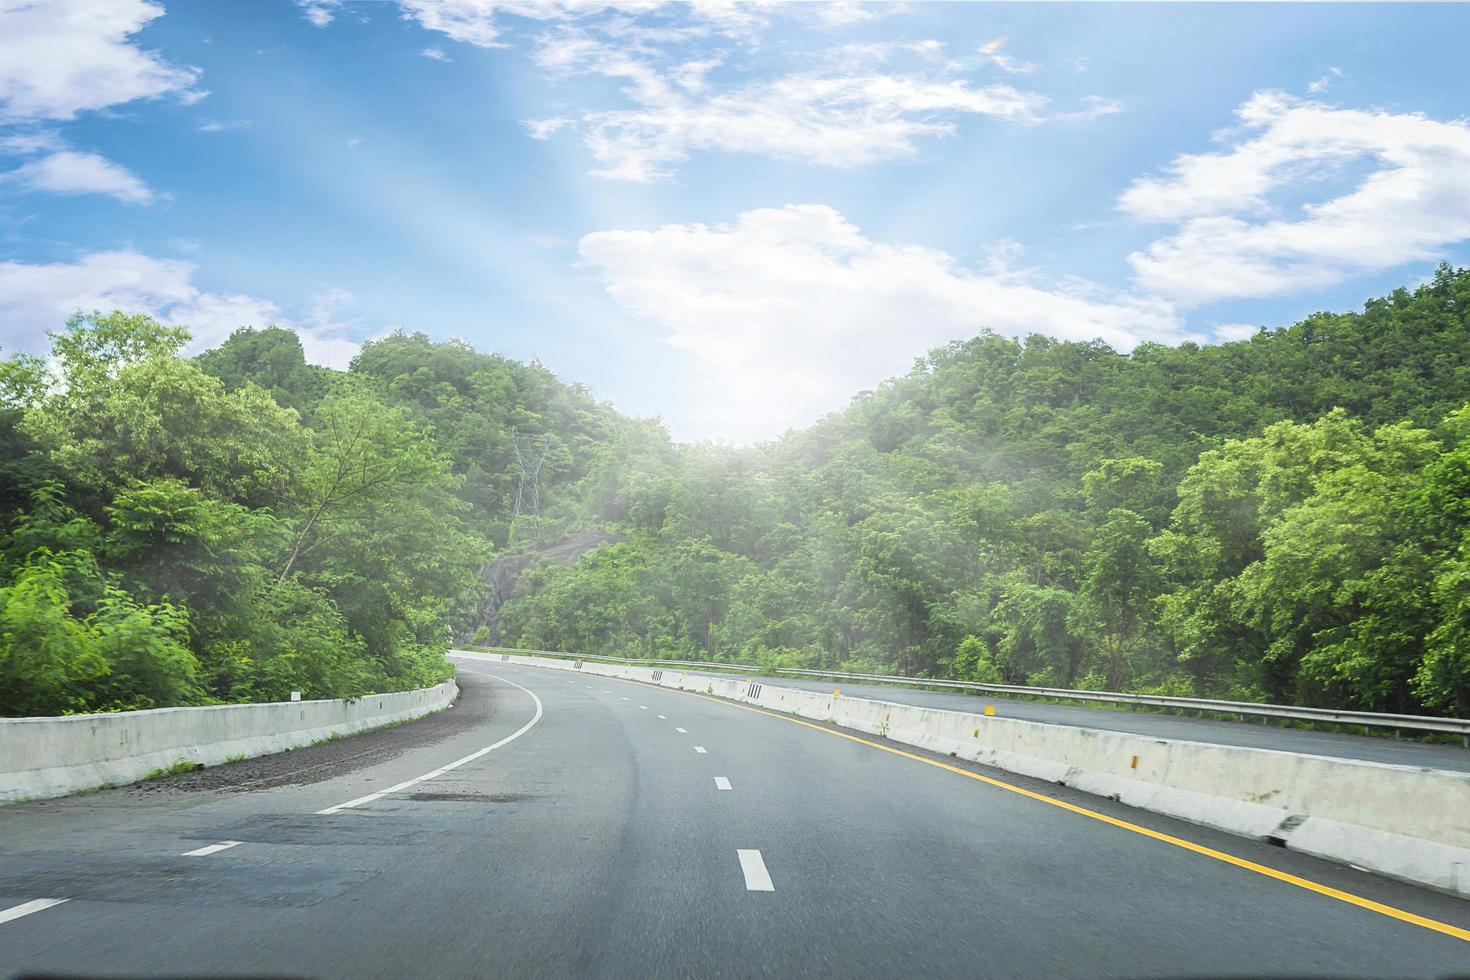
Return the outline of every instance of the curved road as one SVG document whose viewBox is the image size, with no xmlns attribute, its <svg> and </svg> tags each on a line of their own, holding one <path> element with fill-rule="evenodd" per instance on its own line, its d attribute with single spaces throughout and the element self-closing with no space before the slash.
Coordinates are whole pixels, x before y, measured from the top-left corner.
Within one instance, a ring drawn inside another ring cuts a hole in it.
<svg viewBox="0 0 1470 980">
<path fill-rule="evenodd" d="M 473 662 L 461 666 L 462 701 L 451 711 L 392 730 L 120 790 L 0 808 L 0 974 L 351 976 L 671 976 L 1446 976 L 1470 967 L 1470 903 L 1035 782 L 916 751 L 902 756 L 866 740 L 689 693 L 528 667 Z M 1293 885 L 1240 862 L 1298 876 Z"/>
</svg>

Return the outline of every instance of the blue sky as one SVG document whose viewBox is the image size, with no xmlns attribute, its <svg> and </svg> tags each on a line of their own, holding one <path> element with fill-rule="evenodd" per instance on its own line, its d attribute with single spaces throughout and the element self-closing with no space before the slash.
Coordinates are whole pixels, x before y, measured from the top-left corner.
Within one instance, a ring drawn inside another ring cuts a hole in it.
<svg viewBox="0 0 1470 980">
<path fill-rule="evenodd" d="M 838 408 L 931 347 L 984 330 L 1134 343 L 1227 340 L 1424 280 L 1439 260 L 1470 264 L 1470 84 L 1462 71 L 1470 8 L 1458 5 L 665 4 L 386 0 L 371 2 L 13 1 L 0 6 L 0 347 L 36 351 L 71 308 L 128 307 L 191 326 L 201 347 L 218 343 L 236 325 L 278 322 L 300 330 L 313 360 L 344 366 L 360 341 L 400 327 L 543 363 L 633 414 L 664 416 L 678 438 L 764 439 Z"/>
</svg>

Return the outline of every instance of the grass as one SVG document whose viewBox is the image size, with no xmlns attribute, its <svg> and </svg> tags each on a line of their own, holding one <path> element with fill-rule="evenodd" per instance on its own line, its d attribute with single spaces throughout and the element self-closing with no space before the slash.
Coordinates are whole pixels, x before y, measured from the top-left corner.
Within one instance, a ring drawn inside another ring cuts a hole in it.
<svg viewBox="0 0 1470 980">
<path fill-rule="evenodd" d="M 152 781 L 162 779 L 182 773 L 195 771 L 205 767 L 201 764 L 185 758 L 181 758 L 168 767 L 151 770 L 143 777 L 143 781 Z"/>
</svg>

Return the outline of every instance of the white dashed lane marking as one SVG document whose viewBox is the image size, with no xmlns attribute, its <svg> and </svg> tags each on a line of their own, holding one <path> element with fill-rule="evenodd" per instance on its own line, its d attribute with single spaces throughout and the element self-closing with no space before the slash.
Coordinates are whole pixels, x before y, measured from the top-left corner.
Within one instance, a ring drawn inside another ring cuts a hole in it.
<svg viewBox="0 0 1470 980">
<path fill-rule="evenodd" d="M 707 754 L 706 748 L 702 746 L 694 746 L 694 752 L 701 754 Z"/>
<path fill-rule="evenodd" d="M 237 846 L 242 842 L 236 841 L 225 841 L 219 843 L 202 847 L 185 853 L 181 856 L 205 856 Z"/>
<path fill-rule="evenodd" d="M 773 883 L 759 850 L 755 849 L 738 849 L 737 851 L 747 890 L 773 892 L 774 888 Z"/>
<path fill-rule="evenodd" d="M 660 715 L 657 716 L 659 720 L 667 720 L 666 716 L 660 714 Z"/>
<path fill-rule="evenodd" d="M 713 779 L 718 790 L 723 790 L 727 791 L 732 789 L 731 783 L 727 777 L 721 776 L 717 776 Z"/>
<path fill-rule="evenodd" d="M 0 923 L 5 923 L 66 902 L 69 899 L 56 899 L 45 898 L 34 900 L 20 905 L 0 910 Z"/>
<path fill-rule="evenodd" d="M 681 727 L 676 728 L 676 732 L 683 734 L 687 734 L 687 730 Z"/>
</svg>

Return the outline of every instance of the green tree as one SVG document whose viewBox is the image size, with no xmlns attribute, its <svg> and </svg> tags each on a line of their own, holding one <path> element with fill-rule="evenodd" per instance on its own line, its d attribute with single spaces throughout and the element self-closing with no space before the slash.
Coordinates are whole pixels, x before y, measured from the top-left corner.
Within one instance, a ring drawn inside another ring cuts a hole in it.
<svg viewBox="0 0 1470 980">
<path fill-rule="evenodd" d="M 323 370 L 307 364 L 303 347 L 297 335 L 291 330 L 275 326 L 260 329 L 243 327 L 234 331 L 222 345 L 199 355 L 196 362 L 203 371 L 221 380 L 227 391 L 237 391 L 249 383 L 266 390 L 279 405 L 306 413 L 324 394 L 327 383 Z"/>
<path fill-rule="evenodd" d="M 278 576 L 284 582 L 299 559 L 332 535 L 347 514 L 415 486 L 447 479 L 447 463 L 424 433 L 420 432 L 403 408 L 388 405 L 365 391 L 349 391 L 328 397 L 315 411 L 317 423 L 312 450 L 301 479 L 288 498 L 296 515 L 289 549 Z"/>
<path fill-rule="evenodd" d="M 143 359 L 105 369 L 96 359 L 99 345 L 105 350 L 125 342 L 113 324 L 105 344 L 88 342 L 87 331 L 79 327 L 67 336 L 80 351 L 63 358 L 61 391 L 26 414 L 23 426 L 93 507 L 137 480 L 177 478 L 215 497 L 257 507 L 275 504 L 292 486 L 296 464 L 305 453 L 305 441 L 295 412 L 278 407 L 266 392 L 252 384 L 228 394 L 219 381 L 159 347 Z M 144 339 L 129 346 L 145 348 Z"/>
<path fill-rule="evenodd" d="M 1084 560 L 1086 572 L 1082 593 L 1099 628 L 1107 660 L 1107 682 L 1109 690 L 1122 690 L 1128 671 L 1128 654 L 1147 620 L 1149 605 L 1157 592 L 1159 576 L 1146 546 L 1153 530 L 1141 514 L 1122 508 L 1113 508 L 1094 535 L 1093 543 Z"/>
</svg>

